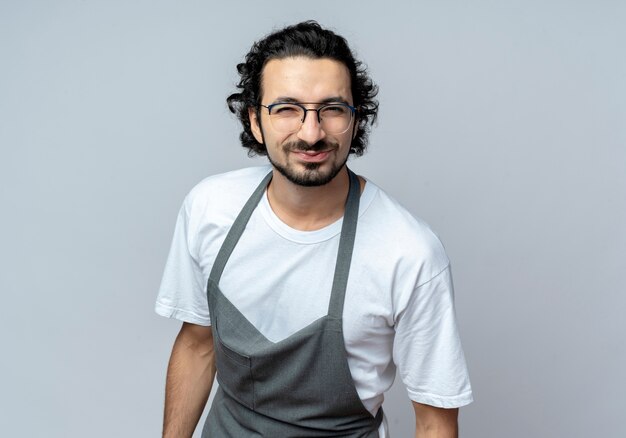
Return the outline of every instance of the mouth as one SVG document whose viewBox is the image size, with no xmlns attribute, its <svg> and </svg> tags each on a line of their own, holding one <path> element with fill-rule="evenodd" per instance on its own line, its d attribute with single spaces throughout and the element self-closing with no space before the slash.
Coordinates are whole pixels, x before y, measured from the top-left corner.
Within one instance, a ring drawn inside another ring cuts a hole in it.
<svg viewBox="0 0 626 438">
<path fill-rule="evenodd" d="M 331 152 L 331 150 L 324 150 L 320 151 L 312 150 L 295 150 L 291 152 L 293 153 L 301 160 L 306 162 L 315 163 L 321 162 L 327 159 Z"/>
</svg>

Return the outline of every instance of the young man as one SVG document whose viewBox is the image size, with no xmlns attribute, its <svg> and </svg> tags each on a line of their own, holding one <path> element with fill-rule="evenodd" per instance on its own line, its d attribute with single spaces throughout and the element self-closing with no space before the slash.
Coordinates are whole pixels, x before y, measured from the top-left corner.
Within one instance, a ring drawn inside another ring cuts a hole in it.
<svg viewBox="0 0 626 438">
<path fill-rule="evenodd" d="M 456 327 L 449 262 L 439 241 L 426 224 L 415 218 L 371 182 L 352 173 L 345 164 L 350 154 L 361 155 L 366 145 L 368 130 L 377 115 L 376 88 L 343 38 L 313 22 L 304 22 L 276 32 L 255 43 L 238 70 L 241 76 L 239 91 L 228 98 L 229 107 L 243 122 L 242 142 L 252 153 L 266 155 L 272 165 L 235 171 L 205 179 L 189 193 L 180 212 L 156 308 L 157 313 L 184 321 L 169 362 L 166 389 L 164 437 L 191 437 L 205 405 L 216 373 L 219 387 L 203 430 L 203 437 L 387 437 L 388 431 L 381 408 L 384 392 L 392 385 L 397 366 L 415 409 L 417 437 L 457 437 L 457 408 L 472 401 L 470 385 Z"/>
</svg>

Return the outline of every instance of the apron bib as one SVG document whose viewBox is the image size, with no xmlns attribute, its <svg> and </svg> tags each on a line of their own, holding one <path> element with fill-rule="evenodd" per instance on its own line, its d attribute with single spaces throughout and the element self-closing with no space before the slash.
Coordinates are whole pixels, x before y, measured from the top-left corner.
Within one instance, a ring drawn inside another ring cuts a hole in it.
<svg viewBox="0 0 626 438">
<path fill-rule="evenodd" d="M 358 217 L 360 190 L 358 177 L 349 169 L 350 186 L 344 215 L 328 313 L 280 342 L 272 342 L 259 332 L 219 290 L 219 281 L 227 262 L 272 177 L 272 171 L 267 175 L 253 193 L 234 222 L 219 251 L 208 280 L 207 290 L 209 309 L 211 315 L 218 388 L 202 433 L 203 438 L 236 438 L 259 437 L 284 438 L 320 437 L 379 438 L 378 430 L 383 416 L 381 408 L 375 417 L 365 408 L 356 391 L 347 361 L 342 328 L 343 306 Z M 254 293 L 254 285 L 249 285 L 250 293 Z"/>
</svg>

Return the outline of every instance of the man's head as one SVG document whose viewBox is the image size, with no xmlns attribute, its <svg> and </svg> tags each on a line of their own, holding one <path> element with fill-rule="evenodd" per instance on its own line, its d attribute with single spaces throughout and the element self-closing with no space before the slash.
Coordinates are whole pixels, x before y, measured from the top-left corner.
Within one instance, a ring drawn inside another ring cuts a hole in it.
<svg viewBox="0 0 626 438">
<path fill-rule="evenodd" d="M 276 82 L 276 78 L 268 78 L 266 74 L 269 65 L 271 75 L 273 66 L 269 61 L 290 59 L 327 60 L 336 61 L 330 64 L 336 69 L 338 63 L 344 67 L 349 89 L 350 106 L 356 108 L 350 131 L 352 136 L 349 152 L 358 155 L 362 155 L 366 147 L 370 127 L 377 117 L 378 103 L 375 99 L 377 88 L 370 79 L 363 64 L 355 59 L 345 39 L 331 31 L 324 29 L 315 21 L 307 21 L 277 31 L 254 43 L 244 62 L 236 66 L 241 78 L 238 84 L 240 92 L 230 95 L 227 100 L 229 109 L 238 116 L 243 126 L 240 138 L 243 146 L 249 149 L 249 154 L 268 155 L 266 131 L 271 128 L 269 123 L 262 124 L 269 115 L 269 109 L 262 107 L 276 102 L 264 98 L 264 89 L 266 80 Z M 306 116 L 305 122 L 315 117 L 316 113 L 309 111 Z M 258 129 L 261 134 L 255 136 L 253 123 L 259 123 Z M 323 103 L 316 101 L 301 101 L 301 103 Z M 277 74 L 286 73 L 279 67 Z M 298 139 L 286 139 L 292 144 Z M 304 105 L 309 109 L 317 106 Z M 317 63 L 318 70 L 322 63 Z M 312 147 L 321 149 L 320 145 Z"/>
</svg>

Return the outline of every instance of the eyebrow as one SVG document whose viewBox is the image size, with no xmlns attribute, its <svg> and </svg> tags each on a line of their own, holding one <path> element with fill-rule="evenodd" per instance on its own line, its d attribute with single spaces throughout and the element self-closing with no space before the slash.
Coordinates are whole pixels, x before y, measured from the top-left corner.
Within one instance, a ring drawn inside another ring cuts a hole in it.
<svg viewBox="0 0 626 438">
<path fill-rule="evenodd" d="M 297 99 L 291 97 L 285 96 L 280 96 L 275 99 L 272 103 L 287 103 L 310 104 L 315 104 L 338 103 L 342 103 L 350 105 L 348 101 L 344 98 L 340 96 L 334 96 L 326 98 L 318 102 L 302 102 Z"/>
</svg>

